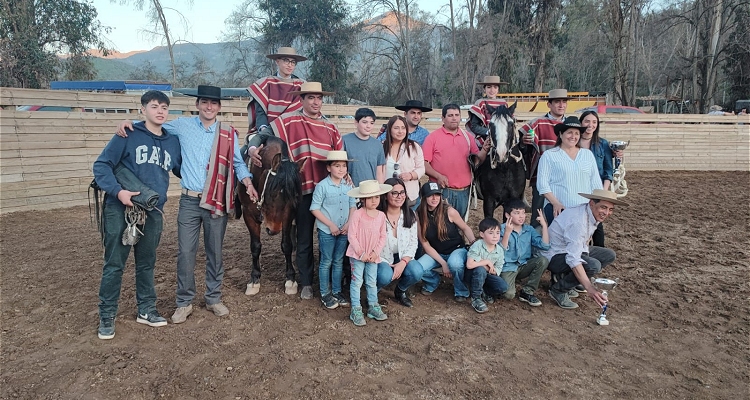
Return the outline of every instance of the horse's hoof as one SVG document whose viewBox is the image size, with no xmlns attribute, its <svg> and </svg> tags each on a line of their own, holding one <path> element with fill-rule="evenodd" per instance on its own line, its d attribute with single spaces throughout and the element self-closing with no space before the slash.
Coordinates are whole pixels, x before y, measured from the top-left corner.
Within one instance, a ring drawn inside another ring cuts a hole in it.
<svg viewBox="0 0 750 400">
<path fill-rule="evenodd" d="M 260 289 L 260 283 L 249 283 L 246 288 L 245 295 L 251 296 L 254 295 L 258 294 Z"/>
<path fill-rule="evenodd" d="M 298 286 L 297 282 L 291 280 L 287 280 L 285 283 L 285 293 L 288 295 L 293 295 L 297 293 L 297 286 Z"/>
</svg>

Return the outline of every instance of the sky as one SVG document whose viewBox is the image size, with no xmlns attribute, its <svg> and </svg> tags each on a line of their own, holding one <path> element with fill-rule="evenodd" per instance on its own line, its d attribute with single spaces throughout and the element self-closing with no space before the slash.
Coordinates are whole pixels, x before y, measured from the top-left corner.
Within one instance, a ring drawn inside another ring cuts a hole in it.
<svg viewBox="0 0 750 400">
<path fill-rule="evenodd" d="M 193 0 L 192 6 L 185 0 L 161 0 L 162 5 L 173 36 L 179 39 L 195 43 L 214 43 L 219 41 L 221 28 L 225 20 L 243 0 Z M 98 19 L 104 26 L 111 28 L 111 32 L 104 35 L 106 45 L 122 53 L 139 50 L 149 50 L 157 46 L 164 45 L 161 38 L 153 39 L 142 31 L 152 28 L 147 19 L 147 7 L 142 11 L 138 11 L 132 4 L 122 5 L 118 1 L 114 3 L 109 0 L 92 0 L 92 4 L 97 9 Z M 435 13 L 447 0 L 415 0 L 421 10 Z M 187 21 L 183 24 L 179 14 L 183 15 Z"/>
</svg>

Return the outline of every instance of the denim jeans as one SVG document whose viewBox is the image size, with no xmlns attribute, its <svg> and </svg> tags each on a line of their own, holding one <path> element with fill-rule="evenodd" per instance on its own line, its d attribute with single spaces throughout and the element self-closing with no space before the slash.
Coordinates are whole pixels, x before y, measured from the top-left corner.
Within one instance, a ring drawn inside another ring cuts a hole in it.
<svg viewBox="0 0 750 400">
<path fill-rule="evenodd" d="M 473 269 L 467 269 L 467 276 L 469 277 L 471 284 L 471 295 L 472 299 L 481 298 L 482 293 L 485 292 L 491 296 L 497 296 L 503 294 L 508 290 L 508 286 L 505 281 L 499 276 L 494 274 L 490 274 L 485 267 L 477 267 Z"/>
<path fill-rule="evenodd" d="M 463 247 L 453 251 L 450 255 L 439 255 L 447 262 L 449 270 L 453 276 L 454 296 L 459 297 L 469 297 L 470 292 L 464 279 L 465 275 L 467 256 L 468 251 Z M 423 289 L 429 292 L 433 292 L 437 287 L 440 280 L 440 275 L 433 269 L 440 267 L 440 264 L 429 255 L 425 253 L 418 261 L 422 266 L 424 272 L 421 279 L 426 283 Z"/>
<path fill-rule="evenodd" d="M 423 272 L 422 265 L 416 260 L 412 259 L 407 264 L 398 281 L 397 288 L 402 291 L 406 291 L 410 287 L 417 283 L 422 278 Z M 392 282 L 394 269 L 392 268 L 390 263 L 385 261 L 378 264 L 377 275 L 377 287 L 378 291 Z M 394 263 L 400 260 L 399 256 L 394 254 Z"/>
<path fill-rule="evenodd" d="M 320 256 L 319 273 L 320 292 L 322 297 L 331 292 L 335 294 L 341 293 L 342 287 L 341 287 L 343 271 L 343 262 L 348 244 L 347 235 L 341 235 L 335 236 L 324 232 L 318 228 L 318 239 Z"/>
<path fill-rule="evenodd" d="M 378 264 L 374 263 L 366 263 L 362 261 L 350 258 L 352 274 L 350 285 L 350 298 L 352 307 L 356 307 L 361 306 L 360 295 L 360 291 L 364 281 L 364 284 L 366 291 L 368 305 L 378 304 L 377 291 L 377 286 L 376 288 Z"/>
<path fill-rule="evenodd" d="M 538 256 L 528 260 L 527 263 L 520 266 L 514 271 L 503 271 L 500 275 L 508 286 L 508 290 L 504 294 L 505 299 L 514 299 L 516 292 L 516 281 L 528 278 L 527 283 L 523 286 L 522 291 L 528 294 L 533 294 L 538 288 L 541 277 L 547 268 L 549 261 L 543 256 Z"/>
<path fill-rule="evenodd" d="M 416 211 L 421 202 L 421 196 L 418 196 L 415 201 L 415 204 L 409 208 L 413 211 L 416 213 Z"/>
<path fill-rule="evenodd" d="M 444 199 L 454 208 L 458 211 L 459 214 L 463 219 L 466 214 L 469 204 L 469 187 L 462 190 L 457 190 L 445 188 L 442 192 L 443 199 Z"/>
<path fill-rule="evenodd" d="M 584 260 L 583 267 L 586 273 L 589 278 L 597 274 L 605 267 L 615 261 L 616 255 L 613 250 L 594 246 L 589 246 L 589 253 L 583 253 L 581 257 Z M 566 253 L 554 255 L 549 263 L 548 268 L 553 274 L 559 274 L 564 276 L 555 284 L 550 288 L 559 292 L 566 292 L 580 283 L 571 269 L 567 264 L 565 259 Z"/>
<path fill-rule="evenodd" d="M 206 256 L 205 281 L 206 289 L 204 297 L 207 305 L 221 303 L 221 289 L 224 273 L 224 268 L 222 258 L 222 247 L 227 225 L 227 215 L 212 219 L 210 211 L 200 208 L 200 198 L 181 195 L 180 200 L 177 221 L 178 245 L 176 307 L 185 307 L 191 304 L 196 292 L 195 274 L 196 256 L 198 251 L 201 226 L 203 227 L 205 252 Z"/>
<path fill-rule="evenodd" d="M 155 210 L 148 212 L 144 226 L 138 226 L 144 234 L 134 246 L 127 246 L 122 244 L 122 235 L 127 226 L 124 217 L 125 205 L 106 203 L 103 212 L 104 246 L 104 262 L 99 293 L 99 314 L 101 318 L 115 317 L 117 313 L 123 273 L 131 248 L 133 248 L 135 264 L 136 298 L 139 313 L 144 314 L 156 311 L 156 294 L 154 286 L 154 269 L 156 258 L 156 249 L 159 244 L 163 226 L 162 214 Z"/>
<path fill-rule="evenodd" d="M 554 219 L 554 206 L 550 203 L 549 203 L 544 206 L 543 211 L 548 226 L 551 225 L 551 224 Z"/>
</svg>

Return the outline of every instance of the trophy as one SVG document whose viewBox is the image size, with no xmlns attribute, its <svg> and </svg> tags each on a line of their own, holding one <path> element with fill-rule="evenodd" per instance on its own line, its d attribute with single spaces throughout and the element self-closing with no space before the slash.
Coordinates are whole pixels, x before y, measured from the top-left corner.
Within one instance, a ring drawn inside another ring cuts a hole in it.
<svg viewBox="0 0 750 400">
<path fill-rule="evenodd" d="M 618 281 L 604 278 L 591 278 L 591 282 L 597 289 L 601 291 L 606 300 L 608 297 L 608 290 L 612 290 L 618 285 Z M 609 305 L 605 303 L 602 309 L 601 313 L 597 319 L 597 324 L 605 326 L 609 325 L 609 322 L 606 316 L 606 313 Z"/>
<path fill-rule="evenodd" d="M 611 142 L 610 143 L 610 147 L 612 151 L 625 150 L 628 146 L 630 141 L 613 141 Z M 618 168 L 621 162 L 622 162 L 622 158 L 618 157 L 616 159 L 615 168 Z"/>
</svg>

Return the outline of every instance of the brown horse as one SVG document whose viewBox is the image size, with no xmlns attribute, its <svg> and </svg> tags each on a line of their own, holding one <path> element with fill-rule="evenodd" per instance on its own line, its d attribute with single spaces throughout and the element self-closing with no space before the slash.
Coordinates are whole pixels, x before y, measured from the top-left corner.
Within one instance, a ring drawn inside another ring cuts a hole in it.
<svg viewBox="0 0 750 400">
<path fill-rule="evenodd" d="M 250 282 L 247 284 L 246 295 L 253 295 L 259 293 L 261 272 L 259 261 L 262 245 L 260 240 L 261 224 L 266 223 L 266 232 L 270 235 L 281 233 L 281 249 L 285 257 L 286 265 L 286 275 L 285 290 L 287 294 L 296 294 L 297 286 L 291 255 L 293 250 L 292 233 L 292 222 L 295 218 L 297 206 L 301 195 L 301 184 L 300 171 L 303 163 L 296 163 L 290 160 L 287 146 L 280 138 L 269 137 L 259 152 L 263 167 L 258 167 L 250 162 L 250 170 L 253 175 L 253 184 L 259 192 L 259 200 L 251 201 L 243 184 L 239 183 L 237 193 L 241 207 L 236 207 L 236 218 L 242 216 L 251 236 L 252 269 Z"/>
</svg>

